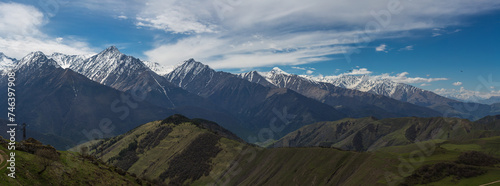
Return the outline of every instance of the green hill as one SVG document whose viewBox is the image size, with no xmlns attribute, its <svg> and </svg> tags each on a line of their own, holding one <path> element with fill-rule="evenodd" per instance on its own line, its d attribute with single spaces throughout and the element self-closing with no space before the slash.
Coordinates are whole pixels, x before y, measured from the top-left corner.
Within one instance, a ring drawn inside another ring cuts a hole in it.
<svg viewBox="0 0 500 186">
<path fill-rule="evenodd" d="M 148 185 L 148 182 L 142 180 L 124 171 L 113 166 L 110 166 L 98 160 L 82 156 L 78 153 L 63 151 L 56 151 L 53 147 L 43 145 L 35 140 L 31 139 L 16 144 L 19 150 L 14 151 L 16 160 L 16 178 L 14 179 L 7 176 L 10 171 L 4 167 L 0 171 L 0 185 L 90 185 Z M 0 151 L 5 152 L 9 152 L 6 147 L 6 141 L 0 137 Z M 7 158 L 6 154 L 1 153 L 3 158 Z M 1 166 L 6 165 L 3 160 Z"/>
<path fill-rule="evenodd" d="M 156 121 L 145 124 L 138 127 L 125 134 L 109 139 L 96 142 L 90 145 L 91 154 L 110 164 L 114 165 L 140 177 L 150 180 L 167 183 L 174 185 L 187 184 L 201 184 L 213 182 L 213 178 L 219 176 L 232 162 L 237 156 L 242 149 L 250 147 L 235 135 L 212 122 L 198 119 L 192 120 L 180 115 L 174 115 L 164 120 Z"/>
<path fill-rule="evenodd" d="M 332 148 L 309 147 L 293 148 L 277 148 L 257 150 L 254 157 L 247 155 L 238 159 L 237 163 L 226 172 L 224 177 L 220 178 L 218 183 L 225 183 L 229 185 L 417 185 L 421 184 L 440 185 L 480 185 L 500 180 L 500 160 L 492 163 L 483 160 L 500 159 L 500 137 L 493 137 L 462 141 L 434 140 L 400 146 L 385 147 L 371 152 L 363 152 L 345 151 Z M 481 154 L 489 158 L 477 158 L 464 156 L 473 151 L 477 154 Z M 491 164 L 470 165 L 470 159 Z M 437 176 L 424 177 L 427 172 Z M 439 169 L 447 164 L 449 169 Z"/>
<path fill-rule="evenodd" d="M 320 122 L 305 126 L 289 134 L 272 144 L 273 147 L 310 147 L 314 146 L 333 147 L 349 150 L 364 151 L 372 151 L 382 147 L 402 145 L 410 144 L 419 141 L 425 141 L 434 139 L 457 140 L 466 140 L 500 135 L 498 120 L 494 120 L 489 117 L 476 122 L 472 122 L 466 119 L 437 117 L 429 118 L 405 117 L 407 118 L 392 118 L 379 120 L 375 118 L 346 119 L 330 122 Z"/>
<path fill-rule="evenodd" d="M 369 152 L 346 151 L 335 148 L 310 147 L 292 148 L 263 148 L 247 144 L 228 131 L 211 122 L 200 120 L 192 120 L 179 115 L 174 115 L 164 120 L 147 123 L 123 135 L 101 141 L 93 142 L 91 153 L 106 162 L 121 168 L 141 178 L 171 185 L 204 185 L 212 183 L 219 185 L 364 185 L 368 183 L 372 185 L 380 185 L 408 183 L 413 183 L 410 178 L 421 177 L 417 174 L 422 166 L 445 165 L 455 166 L 458 171 L 476 170 L 466 165 L 454 162 L 465 152 L 473 150 L 490 154 L 498 158 L 498 148 L 495 144 L 500 143 L 500 138 L 475 139 L 471 141 L 476 134 L 464 132 L 457 130 L 444 130 L 448 126 L 442 125 L 443 130 L 448 132 L 453 136 L 459 136 L 465 134 L 472 137 L 442 139 L 427 141 L 420 143 L 405 142 L 402 146 L 395 143 L 390 147 L 381 147 Z M 498 167 L 478 166 L 476 175 L 472 177 L 464 177 L 456 178 L 452 176 L 434 180 L 439 181 L 453 180 L 457 183 L 486 183 L 495 179 L 491 176 L 499 172 Z M 408 126 L 422 127 L 417 123 L 427 123 L 427 126 L 434 126 L 441 122 L 446 121 L 464 127 L 475 125 L 467 120 L 430 118 L 400 118 L 392 119 L 393 123 L 400 123 L 399 127 Z M 415 154 L 424 154 L 417 163 L 411 163 L 411 171 L 401 173 L 400 169 L 401 163 L 411 158 L 415 158 Z M 371 118 L 363 118 L 357 123 L 366 123 L 362 128 L 378 120 Z M 431 131 L 425 132 L 416 132 L 416 139 L 420 138 Z M 399 135 L 406 140 L 407 133 L 403 130 Z M 340 123 L 353 120 L 351 119 L 338 121 Z M 380 124 L 378 131 L 386 126 Z M 422 146 L 432 149 L 426 151 Z M 427 131 L 422 128 L 415 131 Z"/>
</svg>

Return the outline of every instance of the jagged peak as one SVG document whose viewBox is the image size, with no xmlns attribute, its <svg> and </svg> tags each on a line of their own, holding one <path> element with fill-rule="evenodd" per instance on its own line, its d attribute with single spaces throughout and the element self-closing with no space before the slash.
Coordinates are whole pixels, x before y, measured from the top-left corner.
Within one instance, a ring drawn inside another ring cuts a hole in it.
<svg viewBox="0 0 500 186">
<path fill-rule="evenodd" d="M 193 63 L 198 62 L 193 59 L 195 58 L 191 58 L 189 59 L 184 61 L 184 63 Z M 200 63 L 199 61 L 198 63 Z"/>
<path fill-rule="evenodd" d="M 201 71 L 199 70 L 208 69 L 212 69 L 209 66 L 197 61 L 192 58 L 191 58 L 183 62 L 182 65 L 178 66 L 177 69 L 194 70 Z"/>
<path fill-rule="evenodd" d="M 113 45 L 114 46 L 111 46 L 99 53 L 100 54 L 105 54 L 109 53 L 116 54 L 122 54 L 118 49 L 117 47 Z"/>
<path fill-rule="evenodd" d="M 283 74 L 288 75 L 290 74 L 284 71 L 278 67 L 274 67 L 270 72 L 274 74 Z"/>
<path fill-rule="evenodd" d="M 52 59 L 48 58 L 44 53 L 40 51 L 35 51 L 37 52 L 32 52 L 30 53 L 26 56 L 21 59 L 18 66 L 15 68 L 21 68 L 25 66 L 31 66 L 35 65 L 39 67 L 40 67 L 45 64 L 57 67 L 61 67 L 57 64 L 57 62 Z"/>
<path fill-rule="evenodd" d="M 21 61 L 32 61 L 32 60 L 41 58 L 43 59 L 47 59 L 47 57 L 44 53 L 40 51 L 35 51 L 37 52 L 32 52 L 27 55 L 21 59 L 23 60 Z"/>
<path fill-rule="evenodd" d="M 208 66 L 200 62 L 198 62 L 191 58 L 175 66 L 173 70 L 164 76 L 168 79 L 172 79 L 176 77 L 185 77 L 190 74 L 194 76 L 196 76 L 202 73 L 209 72 L 207 73 L 212 73 L 215 71 Z M 179 86 L 181 86 L 180 83 Z"/>
<path fill-rule="evenodd" d="M 13 62 L 17 60 L 14 58 L 12 58 L 8 56 L 1 52 L 0 53 L 0 61 L 5 60 Z"/>
<path fill-rule="evenodd" d="M 170 66 L 165 66 L 157 62 L 146 61 L 142 61 L 144 65 L 145 65 L 151 70 L 161 76 L 165 76 L 167 74 L 173 71 L 177 66 L 172 65 Z"/>
</svg>

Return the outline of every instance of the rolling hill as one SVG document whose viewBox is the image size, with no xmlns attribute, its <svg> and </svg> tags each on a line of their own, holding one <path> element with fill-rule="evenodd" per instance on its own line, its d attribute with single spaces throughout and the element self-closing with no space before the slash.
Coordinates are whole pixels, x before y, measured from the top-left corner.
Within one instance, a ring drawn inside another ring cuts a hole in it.
<svg viewBox="0 0 500 186">
<path fill-rule="evenodd" d="M 432 118 L 419 118 L 415 117 L 397 118 L 382 119 L 370 118 L 352 119 L 348 118 L 332 122 L 321 122 L 305 126 L 298 130 L 291 133 L 274 143 L 272 147 L 310 147 L 314 146 L 333 147 L 349 150 L 364 151 L 372 151 L 383 147 L 403 145 L 409 144 L 420 141 L 426 141 L 435 139 L 454 140 L 464 140 L 496 136 L 500 135 L 498 116 L 490 116 L 474 122 L 465 119 L 436 117 Z"/>
<path fill-rule="evenodd" d="M 212 122 L 198 119 L 189 119 L 180 115 L 174 115 L 166 119 L 147 123 L 120 136 L 90 143 L 91 154 L 106 162 L 126 170 L 140 178 L 173 185 L 360 185 L 410 184 L 419 183 L 414 179 L 423 175 L 419 174 L 423 168 L 436 168 L 441 165 L 447 165 L 456 167 L 457 172 L 450 172 L 451 175 L 436 178 L 430 183 L 449 184 L 453 179 L 455 184 L 460 185 L 470 183 L 487 183 L 496 181 L 495 175 L 500 172 L 500 167 L 486 165 L 474 166 L 468 164 L 472 159 L 463 158 L 471 150 L 480 155 L 487 153 L 489 157 L 500 157 L 499 137 L 485 138 L 438 139 L 396 146 L 384 147 L 368 152 L 349 151 L 328 147 L 297 147 L 265 148 L 249 145 L 235 135 Z M 412 154 L 417 154 L 423 157 L 415 157 L 418 161 L 411 161 L 410 170 L 406 172 L 399 171 L 402 163 L 406 162 L 406 158 Z M 463 176 L 460 171 L 475 171 L 473 175 Z M 407 118 L 401 118 L 400 122 L 409 120 Z M 373 118 L 363 118 L 363 120 L 369 121 Z M 425 176 L 420 180 L 430 180 Z M 459 122 L 459 118 L 450 122 Z"/>
<path fill-rule="evenodd" d="M 6 176 L 9 171 L 6 167 L 0 170 L 0 185 L 83 185 L 107 185 L 111 186 L 118 185 L 150 185 L 153 183 L 140 179 L 135 176 L 113 166 L 108 165 L 103 162 L 88 156 L 83 156 L 79 153 L 63 151 L 57 151 L 52 147 L 48 145 L 44 145 L 31 138 L 17 144 L 16 157 L 16 179 Z M 5 152 L 9 152 L 6 147 L 8 143 L 0 136 L 0 156 L 2 156 L 1 166 L 7 165 L 4 161 L 7 157 Z"/>
</svg>

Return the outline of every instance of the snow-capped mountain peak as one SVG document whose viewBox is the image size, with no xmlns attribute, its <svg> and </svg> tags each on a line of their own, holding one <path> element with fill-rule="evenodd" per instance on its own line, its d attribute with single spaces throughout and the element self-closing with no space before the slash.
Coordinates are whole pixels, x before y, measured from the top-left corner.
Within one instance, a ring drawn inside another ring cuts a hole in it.
<svg viewBox="0 0 500 186">
<path fill-rule="evenodd" d="M 148 67 L 140 60 L 131 56 L 126 55 L 121 53 L 115 46 L 111 46 L 103 51 L 87 59 L 83 60 L 77 60 L 72 64 L 71 64 L 69 68 L 81 74 L 86 76 L 90 79 L 98 82 L 105 85 L 109 85 L 113 87 L 118 83 L 118 79 L 127 77 L 132 75 L 134 76 L 148 70 Z M 120 76 L 125 75 L 122 77 Z"/>
<path fill-rule="evenodd" d="M 214 75 L 212 74 L 216 72 L 207 65 L 203 65 L 205 64 L 196 61 L 192 58 L 185 61 L 174 69 L 171 72 L 164 76 L 165 77 L 171 82 L 176 78 L 180 80 L 178 83 L 176 82 L 175 84 L 178 84 L 179 87 L 182 87 L 183 83 L 183 81 L 191 81 L 195 77 L 201 74 L 203 74 L 209 76 Z"/>
<path fill-rule="evenodd" d="M 27 67 L 40 67 L 44 65 L 49 65 L 57 67 L 61 67 L 57 64 L 57 62 L 53 60 L 48 58 L 43 52 L 39 51 L 35 52 L 32 52 L 26 56 L 21 59 L 18 64 L 16 68 L 19 69 Z"/>
<path fill-rule="evenodd" d="M 186 74 L 189 72 L 193 72 L 194 75 L 196 75 L 200 73 L 200 72 L 204 70 L 211 69 L 208 65 L 204 65 L 203 63 L 195 61 L 192 57 L 191 59 L 186 60 L 186 61 L 173 70 L 173 72 L 182 74 Z"/>
<path fill-rule="evenodd" d="M 122 54 L 118 49 L 116 46 L 111 46 L 101 52 L 100 54 L 106 53 L 117 54 Z"/>
<path fill-rule="evenodd" d="M 8 70 L 12 69 L 17 65 L 18 61 L 16 59 L 12 58 L 11 58 L 0 52 L 0 70 L 1 74 L 3 74 Z"/>
<path fill-rule="evenodd" d="M 265 81 L 267 81 L 272 84 L 277 85 L 277 80 L 282 78 L 290 76 L 290 74 L 284 71 L 278 67 L 274 67 L 271 71 L 267 72 L 260 72 L 254 71 L 238 75 L 241 77 L 246 77 L 250 75 L 254 78 L 259 79 L 258 76 L 261 76 L 267 80 Z M 249 78 L 244 78 L 247 79 Z M 282 80 L 278 80 L 280 81 Z"/>
<path fill-rule="evenodd" d="M 82 62 L 83 64 L 83 61 L 95 55 L 96 54 L 78 55 L 68 55 L 60 53 L 54 53 L 46 57 L 56 61 L 61 67 L 66 69 L 69 68 L 81 65 Z"/>
<path fill-rule="evenodd" d="M 254 72 L 251 74 L 244 74 L 238 75 L 244 79 L 248 79 L 252 82 L 258 82 L 267 86 L 266 83 L 263 83 L 262 80 L 263 79 L 269 83 L 277 87 L 284 88 L 285 88 L 291 83 L 304 80 L 315 84 L 318 82 L 299 76 L 294 74 L 290 74 L 277 67 L 274 67 L 271 71 L 267 72 Z M 254 79 L 256 80 L 251 80 Z"/>
<path fill-rule="evenodd" d="M 123 56 L 127 56 L 123 54 L 114 46 L 112 46 L 106 49 L 94 56 L 92 56 L 100 59 L 100 61 L 116 62 L 120 62 L 120 58 Z M 127 57 L 129 57 L 128 55 Z"/>
<path fill-rule="evenodd" d="M 329 83 L 339 87 L 373 93 L 387 96 L 391 96 L 395 91 L 395 87 L 401 84 L 387 79 L 384 79 L 367 75 L 350 75 L 328 76 L 314 76 L 302 75 L 300 76 L 313 81 L 327 83 Z"/>
<path fill-rule="evenodd" d="M 278 67 L 274 67 L 269 73 L 276 74 L 282 74 L 289 75 L 289 74 Z"/>
<path fill-rule="evenodd" d="M 165 66 L 156 62 L 147 61 L 143 61 L 144 64 L 150 69 L 154 72 L 161 76 L 165 76 L 167 74 L 173 71 L 177 66 Z"/>
</svg>

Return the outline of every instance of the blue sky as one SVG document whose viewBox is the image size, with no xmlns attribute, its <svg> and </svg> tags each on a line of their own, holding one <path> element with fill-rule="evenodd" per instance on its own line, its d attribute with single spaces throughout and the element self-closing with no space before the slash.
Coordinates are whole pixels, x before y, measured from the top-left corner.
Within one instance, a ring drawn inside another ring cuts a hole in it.
<svg viewBox="0 0 500 186">
<path fill-rule="evenodd" d="M 386 77 L 422 88 L 444 93 L 461 90 L 478 91 L 485 94 L 500 95 L 500 59 L 500 2 L 496 0 L 444 0 L 440 1 L 426 0 L 417 1 L 401 0 L 366 1 L 358 0 L 299 0 L 275 1 L 211 0 L 207 1 L 151 0 L 142 1 L 138 0 L 115 1 L 107 0 L 82 0 L 77 2 L 65 0 L 41 0 L 37 1 L 19 0 L 15 1 L 0 1 L 0 51 L 9 56 L 19 58 L 32 51 L 42 51 L 46 53 L 59 52 L 70 54 L 96 53 L 112 45 L 117 46 L 123 53 L 167 65 L 173 65 L 189 58 L 194 58 L 219 70 L 238 72 L 253 70 L 267 71 L 276 65 L 289 73 L 314 75 L 364 74 Z"/>
</svg>

